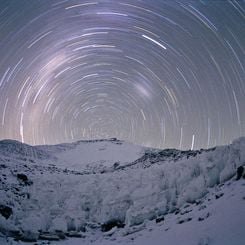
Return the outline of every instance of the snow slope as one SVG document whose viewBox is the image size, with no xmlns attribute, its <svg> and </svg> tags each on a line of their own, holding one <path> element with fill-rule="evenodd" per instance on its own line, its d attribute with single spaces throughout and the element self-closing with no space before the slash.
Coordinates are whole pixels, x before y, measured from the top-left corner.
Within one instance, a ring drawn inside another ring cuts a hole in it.
<svg viewBox="0 0 245 245">
<path fill-rule="evenodd" d="M 10 237 L 24 241 L 36 241 L 42 239 L 60 240 L 67 237 L 76 236 L 81 238 L 64 240 L 64 244 L 85 244 L 91 241 L 95 244 L 125 244 L 129 242 L 136 244 L 163 244 L 164 240 L 168 244 L 231 244 L 242 245 L 245 240 L 245 214 L 241 210 L 245 203 L 244 196 L 244 180 L 235 181 L 236 170 L 240 166 L 245 165 L 245 138 L 240 138 L 230 145 L 217 147 L 209 150 L 193 151 L 180 151 L 172 149 L 160 150 L 145 148 L 126 143 L 115 139 L 91 141 L 80 141 L 75 143 L 52 146 L 41 146 L 35 147 L 27 146 L 15 141 L 0 141 L 0 213 L 0 224 L 1 244 L 14 242 Z"/>
<path fill-rule="evenodd" d="M 92 242 L 93 245 L 110 245 L 121 244 L 144 245 L 152 244 L 157 245 L 167 244 L 168 245 L 176 245 L 180 244 L 185 245 L 243 245 L 245 240 L 244 227 L 245 214 L 244 210 L 245 200 L 245 180 L 236 181 L 232 180 L 209 190 L 208 194 L 203 198 L 198 200 L 198 202 L 194 204 L 186 204 L 182 209 L 170 214 L 165 215 L 164 221 L 157 223 L 154 221 L 149 222 L 141 227 L 137 227 L 138 232 L 130 231 L 133 232 L 125 237 L 125 231 L 117 229 L 113 235 L 107 234 L 103 234 L 97 237 Z M 73 238 L 74 239 L 65 240 L 61 242 L 54 242 L 55 245 L 81 245 L 81 239 Z M 82 244 L 91 244 L 91 239 L 82 238 Z"/>
</svg>

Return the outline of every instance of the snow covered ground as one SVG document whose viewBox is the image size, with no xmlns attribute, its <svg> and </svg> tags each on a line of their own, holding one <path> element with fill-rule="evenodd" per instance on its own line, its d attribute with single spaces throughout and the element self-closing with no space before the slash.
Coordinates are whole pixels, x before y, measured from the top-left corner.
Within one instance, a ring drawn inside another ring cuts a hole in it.
<svg viewBox="0 0 245 245">
<path fill-rule="evenodd" d="M 112 138 L 113 139 L 103 140 L 79 141 L 75 143 L 69 144 L 64 144 L 53 146 L 38 146 L 37 148 L 44 151 L 48 152 L 53 156 L 57 157 L 56 165 L 60 167 L 66 168 L 72 170 L 76 170 L 81 171 L 86 170 L 97 169 L 101 168 L 101 171 L 105 167 L 112 167 L 116 163 L 120 164 L 121 166 L 132 162 L 136 160 L 144 154 L 146 148 L 128 143 L 120 141 L 116 139 Z"/>
<path fill-rule="evenodd" d="M 162 150 L 153 149 L 136 146 L 115 139 L 91 141 L 80 141 L 75 143 L 52 146 L 28 146 L 15 141 L 0 141 L 0 244 L 20 244 L 24 241 L 32 241 L 38 244 L 46 244 L 52 240 L 53 244 L 164 244 L 172 245 L 177 244 L 199 245 L 212 244 L 245 245 L 245 214 L 244 210 L 245 200 L 245 179 L 235 180 L 237 168 L 245 165 L 245 138 L 241 138 L 226 146 L 222 146 L 207 150 L 194 151 Z"/>
</svg>

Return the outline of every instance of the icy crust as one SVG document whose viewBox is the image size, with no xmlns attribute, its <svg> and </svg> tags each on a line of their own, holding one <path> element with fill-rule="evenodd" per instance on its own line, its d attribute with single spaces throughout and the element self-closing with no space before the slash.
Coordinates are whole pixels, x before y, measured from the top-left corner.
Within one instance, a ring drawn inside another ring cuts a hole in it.
<svg viewBox="0 0 245 245">
<path fill-rule="evenodd" d="M 188 203 L 193 203 L 207 194 L 208 189 L 226 181 L 235 175 L 237 167 L 245 164 L 245 138 L 234 141 L 231 145 L 218 147 L 210 151 L 205 151 L 190 158 L 182 158 L 178 160 L 151 165 L 146 168 L 137 168 L 119 169 L 112 172 L 91 174 L 83 174 L 61 169 L 56 166 L 45 166 L 29 164 L 7 163 L 1 164 L 0 199 L 0 204 L 12 208 L 12 215 L 7 219 L 0 215 L 0 231 L 5 234 L 27 239 L 27 238 L 38 239 L 43 233 L 54 234 L 58 232 L 66 233 L 72 231 L 88 231 L 92 229 L 100 229 L 107 231 L 114 227 L 121 227 L 125 229 L 143 224 L 147 221 L 162 218 L 166 215 L 174 212 Z M 24 181 L 17 176 L 20 172 L 28 177 L 29 182 Z"/>
</svg>

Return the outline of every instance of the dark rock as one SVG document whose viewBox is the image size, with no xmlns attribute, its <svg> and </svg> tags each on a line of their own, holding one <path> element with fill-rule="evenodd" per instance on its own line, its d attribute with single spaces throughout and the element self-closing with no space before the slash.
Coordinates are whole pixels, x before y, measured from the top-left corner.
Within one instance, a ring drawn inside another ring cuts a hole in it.
<svg viewBox="0 0 245 245">
<path fill-rule="evenodd" d="M 202 221 L 209 217 L 211 215 L 208 213 L 203 216 L 198 218 L 198 221 Z"/>
<path fill-rule="evenodd" d="M 0 205 L 0 214 L 4 217 L 6 218 L 4 219 L 8 219 L 13 213 L 12 208 L 4 205 Z"/>
<path fill-rule="evenodd" d="M 188 218 L 180 220 L 179 219 L 178 224 L 180 224 L 191 221 L 193 219 L 191 218 Z"/>
<path fill-rule="evenodd" d="M 224 193 L 219 193 L 221 194 L 217 194 L 216 193 L 215 198 L 218 199 L 224 195 Z"/>
<path fill-rule="evenodd" d="M 78 230 L 82 232 L 86 232 L 86 227 L 85 226 L 81 226 L 81 228 L 80 226 Z"/>
<path fill-rule="evenodd" d="M 178 224 L 181 224 L 185 222 L 184 220 L 180 220 L 179 222 L 178 220 Z"/>
<path fill-rule="evenodd" d="M 203 202 L 200 200 L 195 200 L 195 204 L 198 205 L 199 205 Z"/>
<path fill-rule="evenodd" d="M 46 233 L 42 233 L 39 235 L 39 239 L 41 240 L 54 241 L 59 241 L 60 240 L 59 236 L 55 234 Z"/>
<path fill-rule="evenodd" d="M 66 236 L 63 231 L 57 230 L 56 229 L 55 234 L 62 240 L 63 240 L 67 237 Z"/>
<path fill-rule="evenodd" d="M 78 232 L 72 231 L 74 232 L 67 232 L 66 235 L 67 237 L 80 238 L 84 238 L 86 237 L 82 234 Z"/>
<path fill-rule="evenodd" d="M 236 180 L 239 180 L 242 176 L 244 172 L 244 167 L 243 166 L 239 166 L 237 169 L 237 176 Z"/>
<path fill-rule="evenodd" d="M 24 174 L 17 174 L 17 178 L 22 181 L 25 182 L 29 181 L 28 180 L 28 177 Z"/>
<path fill-rule="evenodd" d="M 116 169 L 120 166 L 120 163 L 119 162 L 115 162 L 113 165 L 113 168 Z"/>
<path fill-rule="evenodd" d="M 155 223 L 159 223 L 163 221 L 164 221 L 164 216 L 159 216 L 161 217 L 157 217 L 155 221 L 157 222 Z"/>
<path fill-rule="evenodd" d="M 200 206 L 198 210 L 200 210 L 198 211 L 202 210 L 206 208 L 206 205 L 201 205 L 203 206 Z"/>
<path fill-rule="evenodd" d="M 110 230 L 114 227 L 123 228 L 125 225 L 122 221 L 118 220 L 111 220 L 101 225 L 101 230 L 102 232 L 106 232 Z"/>
<path fill-rule="evenodd" d="M 19 192 L 21 190 L 19 188 L 15 187 L 14 186 L 15 191 Z"/>
<path fill-rule="evenodd" d="M 26 231 L 24 231 L 20 238 L 21 241 L 26 242 L 36 242 L 38 240 L 39 234 L 38 232 Z"/>
<path fill-rule="evenodd" d="M 18 180 L 19 180 L 26 185 L 30 185 L 34 183 L 33 182 L 29 180 L 27 176 L 26 175 L 21 173 L 22 174 L 17 174 L 17 176 Z"/>
<path fill-rule="evenodd" d="M 15 241 L 17 241 L 21 240 L 22 234 L 20 231 L 21 230 L 11 230 L 7 232 L 7 235 L 14 238 Z"/>
</svg>

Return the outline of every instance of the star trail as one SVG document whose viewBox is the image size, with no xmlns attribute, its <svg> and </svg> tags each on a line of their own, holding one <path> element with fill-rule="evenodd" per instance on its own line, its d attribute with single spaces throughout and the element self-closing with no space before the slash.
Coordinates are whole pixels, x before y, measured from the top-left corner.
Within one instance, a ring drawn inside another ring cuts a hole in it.
<svg viewBox="0 0 245 245">
<path fill-rule="evenodd" d="M 0 0 L 0 139 L 10 138 L 31 144 L 52 144 L 87 139 L 108 138 L 113 137 L 149 147 L 191 149 L 206 148 L 231 142 L 235 138 L 245 135 L 245 1 L 203 0 L 198 1 L 178 0 L 102 0 L 58 1 Z"/>
</svg>

